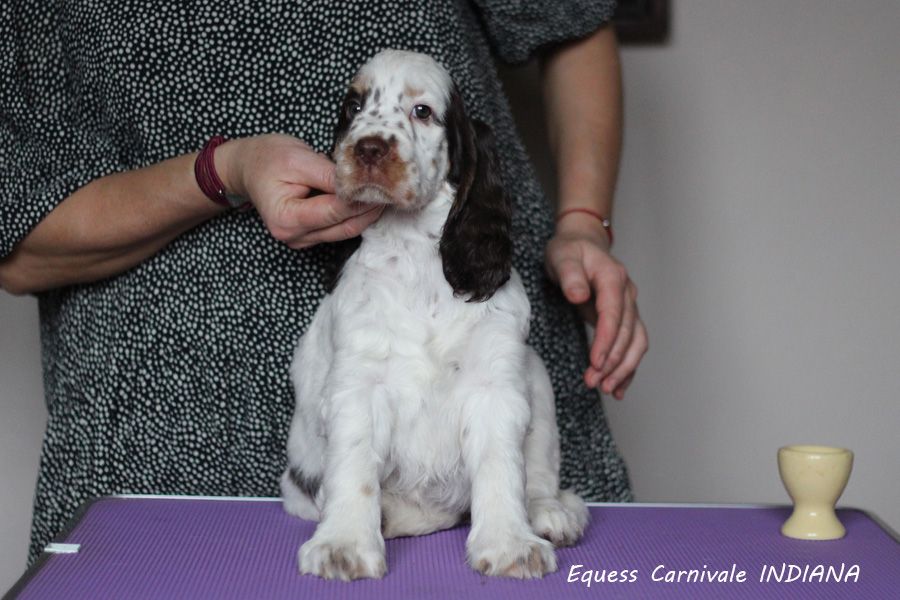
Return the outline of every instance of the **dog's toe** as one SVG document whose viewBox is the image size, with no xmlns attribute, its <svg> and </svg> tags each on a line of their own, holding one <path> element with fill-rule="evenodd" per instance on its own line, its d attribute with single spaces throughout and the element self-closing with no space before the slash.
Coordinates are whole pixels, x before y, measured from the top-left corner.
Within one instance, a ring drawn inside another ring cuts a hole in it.
<svg viewBox="0 0 900 600">
<path fill-rule="evenodd" d="M 360 543 L 318 540 L 314 537 L 299 549 L 299 565 L 301 573 L 315 575 L 328 579 L 340 579 L 346 581 L 364 578 L 382 578 L 387 570 L 383 549 Z"/>
<path fill-rule="evenodd" d="M 530 534 L 530 536 L 514 536 L 500 542 L 482 546 L 476 543 L 470 544 L 469 555 L 469 563 L 475 570 L 487 575 L 525 579 L 538 578 L 557 569 L 556 558 L 551 543 Z"/>
<path fill-rule="evenodd" d="M 558 547 L 572 545 L 580 539 L 588 520 L 588 512 L 582 500 L 572 492 L 565 490 L 560 492 L 557 498 L 540 498 L 529 501 L 528 512 L 529 518 L 533 531 L 541 537 L 548 540 Z"/>
</svg>

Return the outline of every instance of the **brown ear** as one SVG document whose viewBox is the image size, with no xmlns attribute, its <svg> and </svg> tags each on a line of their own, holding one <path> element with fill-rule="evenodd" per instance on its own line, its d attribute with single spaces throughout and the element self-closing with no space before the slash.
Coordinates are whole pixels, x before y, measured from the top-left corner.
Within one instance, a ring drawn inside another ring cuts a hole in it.
<svg viewBox="0 0 900 600">
<path fill-rule="evenodd" d="M 453 89 L 450 106 L 444 119 L 447 135 L 450 168 L 448 178 L 456 187 L 456 197 L 444 226 L 440 246 L 444 274 L 457 296 L 468 297 L 466 301 L 483 301 L 489 299 L 509 278 L 512 266 L 511 215 L 511 204 L 504 190 L 500 179 L 492 130 L 483 122 L 466 118 L 459 90 Z"/>
</svg>

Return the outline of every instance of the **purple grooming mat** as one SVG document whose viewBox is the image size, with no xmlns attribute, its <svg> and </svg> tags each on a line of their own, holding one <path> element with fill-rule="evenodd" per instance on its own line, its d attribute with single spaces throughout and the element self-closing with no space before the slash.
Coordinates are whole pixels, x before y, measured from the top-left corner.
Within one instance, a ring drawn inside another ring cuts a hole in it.
<svg viewBox="0 0 900 600">
<path fill-rule="evenodd" d="M 578 546 L 557 550 L 558 571 L 539 580 L 522 581 L 481 576 L 465 565 L 466 526 L 426 536 L 386 541 L 388 573 L 382 580 L 330 581 L 298 574 L 296 561 L 298 546 L 312 535 L 315 524 L 285 515 L 279 502 L 248 499 L 111 497 L 89 504 L 71 530 L 57 541 L 81 545 L 77 554 L 48 554 L 8 593 L 7 598 L 29 599 L 244 599 L 357 598 L 374 599 L 501 598 L 513 600 L 580 597 L 629 598 L 835 598 L 876 599 L 900 597 L 900 543 L 865 512 L 848 508 L 837 511 L 848 532 L 844 539 L 833 541 L 801 541 L 784 538 L 778 529 L 790 512 L 787 507 L 748 507 L 669 505 L 592 505 L 592 521 Z M 682 575 L 681 583 L 652 580 L 680 570 L 699 573 Z M 588 569 L 593 575 L 606 570 L 606 581 L 582 582 Z M 730 582 L 689 581 L 685 579 L 730 577 Z M 732 572 L 746 571 L 746 581 L 735 581 Z M 617 571 L 616 583 L 608 580 L 611 571 Z M 760 582 L 764 569 L 769 581 Z"/>
</svg>

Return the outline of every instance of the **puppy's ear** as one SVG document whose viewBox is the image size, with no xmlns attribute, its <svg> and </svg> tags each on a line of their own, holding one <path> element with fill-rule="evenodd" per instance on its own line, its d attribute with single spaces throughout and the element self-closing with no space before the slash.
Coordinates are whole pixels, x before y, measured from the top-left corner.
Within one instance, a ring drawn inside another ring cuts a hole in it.
<svg viewBox="0 0 900 600">
<path fill-rule="evenodd" d="M 510 277 L 512 263 L 511 218 L 511 205 L 500 180 L 493 134 L 489 126 L 478 120 L 468 120 L 459 91 L 454 88 L 445 120 L 450 168 L 448 178 L 456 187 L 456 196 L 445 224 L 439 247 L 442 259 L 444 275 L 457 296 L 467 296 L 467 302 L 488 300 Z"/>
</svg>

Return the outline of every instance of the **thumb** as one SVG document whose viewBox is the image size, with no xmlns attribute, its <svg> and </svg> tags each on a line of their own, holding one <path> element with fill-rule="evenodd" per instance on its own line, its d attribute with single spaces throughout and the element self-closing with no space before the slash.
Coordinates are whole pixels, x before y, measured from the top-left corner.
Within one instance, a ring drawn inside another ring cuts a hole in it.
<svg viewBox="0 0 900 600">
<path fill-rule="evenodd" d="M 319 192 L 334 193 L 335 189 L 335 164 L 323 155 L 309 151 L 301 164 L 302 166 L 298 183 L 300 183 L 311 190 L 318 190 Z M 313 195 L 317 192 L 311 192 Z"/>
<path fill-rule="evenodd" d="M 580 304 L 590 299 L 590 286 L 582 262 L 574 256 L 565 256 L 553 261 L 559 283 L 564 295 L 569 302 L 575 304 Z"/>
</svg>

